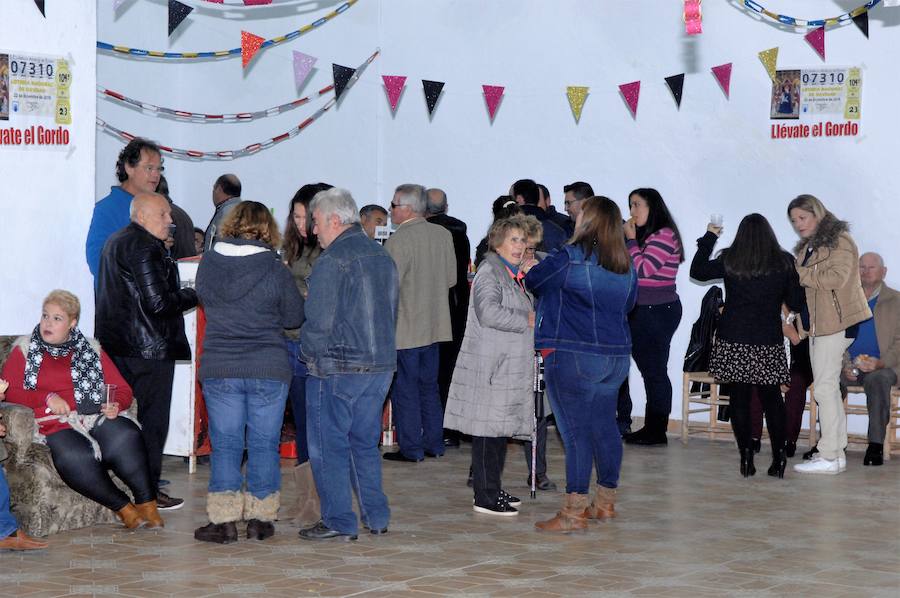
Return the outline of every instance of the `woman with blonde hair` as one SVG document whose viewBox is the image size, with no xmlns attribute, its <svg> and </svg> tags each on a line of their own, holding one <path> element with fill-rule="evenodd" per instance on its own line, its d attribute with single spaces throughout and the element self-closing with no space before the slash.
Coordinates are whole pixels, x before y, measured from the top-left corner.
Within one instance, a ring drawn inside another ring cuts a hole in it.
<svg viewBox="0 0 900 598">
<path fill-rule="evenodd" d="M 802 313 L 802 322 L 810 337 L 810 357 L 815 385 L 815 399 L 818 404 L 821 435 L 818 444 L 818 453 L 808 462 L 796 464 L 794 470 L 800 473 L 837 474 L 846 469 L 847 419 L 843 406 L 840 385 L 843 355 L 855 338 L 859 323 L 872 317 L 859 277 L 859 251 L 849 232 L 849 224 L 836 218 L 818 198 L 804 193 L 788 203 L 787 213 L 793 228 L 800 238 L 794 250 L 800 283 L 805 289 L 807 309 Z"/>
<path fill-rule="evenodd" d="M 219 240 L 205 253 L 198 269 L 196 289 L 207 318 L 206 332 L 198 376 L 201 380 L 208 413 L 212 450 L 207 511 L 211 523 L 195 530 L 195 539 L 226 544 L 237 540 L 236 522 L 246 518 L 248 539 L 264 540 L 274 534 L 274 524 L 280 503 L 281 471 L 278 451 L 281 427 L 292 370 L 283 336 L 283 329 L 299 327 L 303 316 L 303 300 L 288 270 L 274 250 L 281 242 L 277 226 L 268 208 L 259 202 L 243 201 L 232 209 L 222 226 Z M 245 481 L 240 470 L 245 447 L 248 455 Z"/>
</svg>

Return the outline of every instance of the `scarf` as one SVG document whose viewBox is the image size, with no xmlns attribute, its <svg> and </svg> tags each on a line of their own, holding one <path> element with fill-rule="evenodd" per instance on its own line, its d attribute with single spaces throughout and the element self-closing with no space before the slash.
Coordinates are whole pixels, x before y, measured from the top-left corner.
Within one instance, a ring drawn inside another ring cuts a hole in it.
<svg viewBox="0 0 900 598">
<path fill-rule="evenodd" d="M 71 373 L 74 396 L 78 414 L 98 414 L 104 399 L 104 380 L 99 354 L 93 348 L 78 328 L 74 328 L 66 342 L 56 345 L 45 342 L 40 335 L 40 326 L 37 324 L 32 334 L 27 354 L 24 375 L 24 389 L 35 390 L 45 352 L 55 358 L 68 356 L 72 352 Z"/>
</svg>

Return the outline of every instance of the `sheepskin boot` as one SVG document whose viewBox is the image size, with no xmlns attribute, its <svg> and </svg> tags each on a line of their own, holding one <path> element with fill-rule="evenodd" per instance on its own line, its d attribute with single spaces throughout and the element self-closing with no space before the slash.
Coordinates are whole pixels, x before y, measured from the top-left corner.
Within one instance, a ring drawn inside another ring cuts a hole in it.
<svg viewBox="0 0 900 598">
<path fill-rule="evenodd" d="M 244 492 L 244 517 L 248 521 L 247 530 L 247 539 L 264 540 L 274 535 L 274 524 L 280 503 L 280 492 L 275 492 L 261 499 L 254 496 L 248 492 Z"/>
<path fill-rule="evenodd" d="M 296 512 L 295 516 L 297 524 L 302 528 L 310 527 L 321 520 L 320 503 L 310 463 L 308 461 L 294 467 L 294 479 L 297 492 Z"/>
<path fill-rule="evenodd" d="M 131 530 L 146 526 L 147 522 L 142 516 L 134 504 L 128 503 L 126 506 L 116 512 L 117 517 L 121 520 L 125 528 Z"/>
<path fill-rule="evenodd" d="M 555 517 L 545 521 L 537 522 L 535 526 L 538 530 L 552 532 L 561 532 L 565 533 L 587 529 L 587 520 L 585 516 L 585 512 L 588 506 L 588 496 L 584 494 L 570 493 L 565 495 L 563 509 L 557 513 Z"/>
<path fill-rule="evenodd" d="M 194 533 L 195 540 L 224 544 L 237 542 L 237 533 L 236 522 L 242 518 L 244 503 L 243 493 L 239 491 L 228 491 L 224 492 L 210 492 L 207 497 L 207 511 L 210 521 L 208 525 L 196 529 Z"/>
<path fill-rule="evenodd" d="M 585 510 L 584 514 L 587 519 L 605 520 L 614 518 L 616 515 L 614 508 L 616 496 L 616 490 L 612 488 L 608 488 L 598 485 L 596 493 L 590 504 Z"/>
<path fill-rule="evenodd" d="M 164 527 L 164 521 L 158 511 L 156 499 L 145 503 L 134 505 L 141 517 L 146 521 L 146 526 L 148 529 Z"/>
</svg>

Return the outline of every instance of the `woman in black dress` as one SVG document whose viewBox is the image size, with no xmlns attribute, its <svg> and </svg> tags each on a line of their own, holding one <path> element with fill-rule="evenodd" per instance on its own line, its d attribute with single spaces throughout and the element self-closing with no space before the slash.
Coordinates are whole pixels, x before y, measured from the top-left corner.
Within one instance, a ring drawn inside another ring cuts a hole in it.
<svg viewBox="0 0 900 598">
<path fill-rule="evenodd" d="M 691 264 L 690 277 L 700 281 L 724 279 L 726 303 L 710 358 L 710 374 L 719 381 L 729 382 L 732 425 L 741 456 L 740 471 L 745 478 L 755 474 L 751 433 L 750 402 L 754 386 L 764 408 L 774 458 L 767 474 L 783 478 L 786 465 L 785 446 L 785 408 L 779 386 L 791 381 L 783 341 L 781 319 L 782 304 L 786 304 L 793 313 L 801 310 L 803 297 L 792 256 L 781 248 L 769 223 L 762 215 L 754 213 L 747 216 L 741 221 L 733 244 L 710 262 L 713 248 L 722 228 L 709 224 L 707 233 L 698 240 L 698 250 Z"/>
</svg>

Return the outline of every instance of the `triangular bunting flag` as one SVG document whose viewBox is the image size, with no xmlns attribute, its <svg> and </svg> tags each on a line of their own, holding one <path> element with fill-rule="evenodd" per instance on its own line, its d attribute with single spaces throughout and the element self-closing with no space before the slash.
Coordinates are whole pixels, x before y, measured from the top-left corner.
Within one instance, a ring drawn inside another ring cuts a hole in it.
<svg viewBox="0 0 900 598">
<path fill-rule="evenodd" d="M 383 75 L 383 81 L 392 112 L 396 111 L 399 100 L 404 88 L 407 77 L 405 76 L 393 76 Z"/>
<path fill-rule="evenodd" d="M 869 28 L 868 13 L 869 12 L 865 11 L 853 17 L 853 21 L 865 36 L 867 39 L 869 36 Z"/>
<path fill-rule="evenodd" d="M 727 98 L 730 98 L 730 81 L 732 70 L 732 63 L 725 64 L 712 67 L 712 71 Z"/>
<path fill-rule="evenodd" d="M 495 115 L 501 101 L 505 88 L 501 86 L 483 85 L 483 92 L 487 106 L 490 120 L 493 121 Z"/>
<path fill-rule="evenodd" d="M 308 55 L 298 51 L 293 51 L 293 68 L 296 88 L 300 89 L 310 73 L 317 59 L 317 58 Z"/>
<path fill-rule="evenodd" d="M 245 31 L 241 31 L 241 45 L 242 67 L 246 68 L 249 63 L 258 51 L 265 40 L 264 38 Z"/>
<path fill-rule="evenodd" d="M 168 5 L 168 34 L 170 37 L 175 30 L 194 9 L 192 7 L 182 3 L 177 0 L 169 0 Z"/>
<path fill-rule="evenodd" d="M 775 47 L 758 53 L 758 55 L 771 79 L 775 82 L 776 74 L 776 69 L 778 53 L 778 47 Z"/>
<path fill-rule="evenodd" d="M 349 81 L 355 72 L 356 69 L 336 64 L 333 64 L 333 74 L 335 95 L 335 99 L 339 100 Z"/>
<path fill-rule="evenodd" d="M 806 40 L 820 56 L 825 61 L 825 27 L 823 26 L 811 31 L 804 36 Z"/>
<path fill-rule="evenodd" d="M 422 80 L 424 93 L 428 109 L 429 115 L 432 115 L 439 97 L 445 84 L 444 82 L 426 80 Z"/>
<path fill-rule="evenodd" d="M 640 89 L 640 81 L 637 81 L 619 85 L 619 89 L 623 96 L 634 118 L 636 118 L 636 112 L 638 104 Z"/>
<path fill-rule="evenodd" d="M 589 92 L 589 87 L 583 86 L 567 86 L 567 97 L 574 117 L 577 124 L 580 120 L 584 103 Z"/>
<path fill-rule="evenodd" d="M 126 0 L 113 0 L 113 6 L 114 12 L 118 10 L 125 1 Z"/>
<path fill-rule="evenodd" d="M 681 72 L 681 74 L 670 76 L 665 78 L 665 81 L 671 92 L 676 102 L 677 107 L 680 108 L 685 74 Z"/>
<path fill-rule="evenodd" d="M 42 16 L 46 17 L 45 12 L 45 0 L 34 0 L 35 3 L 39 11 L 41 12 Z"/>
</svg>

